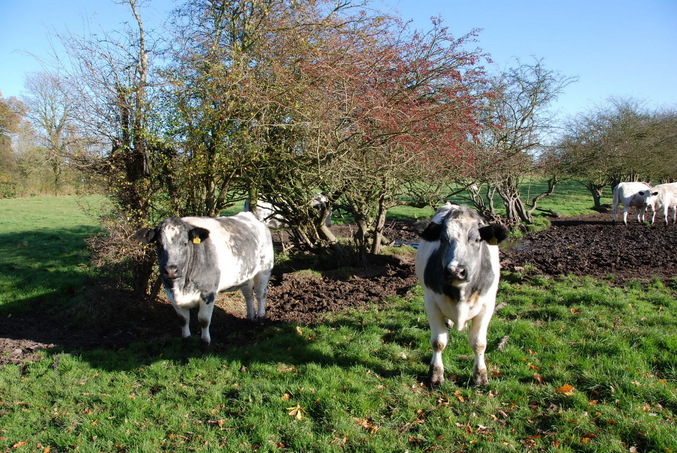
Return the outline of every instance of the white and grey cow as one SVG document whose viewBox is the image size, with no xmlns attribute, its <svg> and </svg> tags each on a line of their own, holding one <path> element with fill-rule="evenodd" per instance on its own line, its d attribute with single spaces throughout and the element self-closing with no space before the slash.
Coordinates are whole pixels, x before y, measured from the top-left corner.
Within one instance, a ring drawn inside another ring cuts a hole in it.
<svg viewBox="0 0 677 453">
<path fill-rule="evenodd" d="M 650 206 L 648 202 L 650 197 L 655 194 L 652 188 L 647 184 L 639 182 L 620 182 L 613 190 L 613 223 L 617 222 L 617 212 L 619 203 L 623 205 L 623 222 L 627 226 L 627 215 L 630 207 L 635 207 L 637 210 L 637 218 L 639 223 L 644 222 L 646 208 Z"/>
<path fill-rule="evenodd" d="M 653 208 L 652 224 L 654 223 L 657 210 L 662 210 L 665 224 L 669 224 L 668 219 L 669 210 L 673 209 L 673 223 L 677 223 L 677 183 L 667 183 L 665 184 L 660 184 L 653 187 L 652 194 L 647 201 L 647 204 Z"/>
<path fill-rule="evenodd" d="M 245 199 L 243 210 L 253 212 L 256 217 L 270 228 L 277 229 L 288 227 L 288 221 L 284 216 L 279 213 L 280 209 L 273 204 L 259 199 L 256 204 L 253 210 L 250 199 Z M 312 208 L 320 212 L 325 208 L 329 200 L 323 193 L 316 193 L 307 204 Z M 327 218 L 325 222 L 327 226 L 331 226 L 331 209 L 327 214 Z"/>
<path fill-rule="evenodd" d="M 258 220 L 264 223 L 269 227 L 275 229 L 285 228 L 288 226 L 285 218 L 276 211 L 278 211 L 274 205 L 268 202 L 261 200 L 257 200 L 256 204 L 252 210 L 252 208 L 250 199 L 246 199 L 243 208 L 245 212 L 252 212 Z"/>
<path fill-rule="evenodd" d="M 487 385 L 488 378 L 484 355 L 487 343 L 487 329 L 494 310 L 500 272 L 498 243 L 507 238 L 508 230 L 499 224 L 486 225 L 480 215 L 468 207 L 447 203 L 434 214 L 431 222 L 421 234 L 422 240 L 418 248 L 415 267 L 417 276 L 423 288 L 425 307 L 431 331 L 431 342 L 433 353 L 429 371 L 430 386 L 437 386 L 445 380 L 442 353 L 448 342 L 447 320 L 451 321 L 458 331 L 463 331 L 470 320 L 469 343 L 474 353 L 473 377 L 476 385 Z"/>
<path fill-rule="evenodd" d="M 211 342 L 209 328 L 217 292 L 241 290 L 246 302 L 247 318 L 253 321 L 262 321 L 265 316 L 265 301 L 269 279 L 274 263 L 273 243 L 269 229 L 251 213 L 247 212 L 233 216 L 213 218 L 205 217 L 171 217 L 164 220 L 154 229 L 144 228 L 137 231 L 136 237 L 144 243 L 156 242 L 161 276 L 167 296 L 182 321 L 182 337 L 187 338 L 191 336 L 189 326 L 190 308 L 198 307 L 198 321 L 201 328 L 201 339 L 206 349 Z M 257 302 L 256 310 L 254 304 L 254 296 Z"/>
</svg>

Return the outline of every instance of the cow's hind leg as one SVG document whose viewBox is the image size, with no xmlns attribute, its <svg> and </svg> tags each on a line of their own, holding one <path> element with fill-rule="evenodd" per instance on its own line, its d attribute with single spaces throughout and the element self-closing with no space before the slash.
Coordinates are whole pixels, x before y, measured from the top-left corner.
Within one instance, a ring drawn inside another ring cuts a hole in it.
<svg viewBox="0 0 677 453">
<path fill-rule="evenodd" d="M 493 311 L 493 304 L 487 307 L 478 315 L 472 319 L 471 327 L 469 331 L 469 344 L 474 353 L 473 377 L 476 386 L 481 386 L 488 384 L 488 375 L 485 360 L 485 353 L 487 342 L 487 335 L 488 327 Z"/>
<path fill-rule="evenodd" d="M 210 331 L 209 329 L 214 308 L 215 296 L 213 293 L 204 300 L 200 302 L 198 313 L 198 322 L 201 328 L 201 340 L 203 349 L 207 350 L 209 347 L 211 342 Z"/>
<path fill-rule="evenodd" d="M 431 387 L 441 385 L 444 381 L 444 367 L 442 358 L 442 354 L 448 343 L 448 330 L 445 323 L 445 318 L 434 303 L 430 303 L 426 302 L 426 309 L 431 330 L 431 335 L 430 340 L 433 352 L 429 370 L 429 383 Z"/>
<path fill-rule="evenodd" d="M 244 283 L 240 288 L 241 291 L 245 299 L 246 304 L 247 318 L 251 321 L 256 321 L 256 314 L 254 304 L 254 284 L 253 279 Z"/>
<path fill-rule="evenodd" d="M 253 281 L 256 298 L 258 306 L 257 309 L 256 319 L 260 322 L 264 321 L 266 310 L 266 298 L 268 290 L 268 282 L 270 277 L 271 271 L 262 271 L 254 277 Z"/>
</svg>

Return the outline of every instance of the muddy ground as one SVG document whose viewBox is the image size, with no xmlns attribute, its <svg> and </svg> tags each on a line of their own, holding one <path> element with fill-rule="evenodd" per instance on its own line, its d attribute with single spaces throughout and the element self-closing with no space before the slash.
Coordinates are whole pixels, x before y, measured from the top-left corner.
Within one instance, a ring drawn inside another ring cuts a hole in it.
<svg viewBox="0 0 677 453">
<path fill-rule="evenodd" d="M 503 270 L 531 275 L 535 274 L 560 275 L 566 274 L 585 275 L 619 284 L 635 281 L 646 281 L 654 278 L 669 280 L 677 276 L 677 225 L 656 224 L 649 226 L 631 222 L 628 226 L 611 224 L 609 213 L 553 219 L 549 230 L 527 235 L 521 241 L 509 244 L 500 251 Z M 349 307 L 365 307 L 381 303 L 385 297 L 405 294 L 416 282 L 414 275 L 414 254 L 405 252 L 399 255 L 372 259 L 370 264 L 349 274 L 326 265 L 319 272 L 276 272 L 272 278 L 268 298 L 268 312 L 263 327 L 285 322 L 311 324 L 319 320 L 325 313 L 339 311 Z M 165 300 L 159 300 L 131 310 L 120 310 L 121 316 L 126 311 L 132 315 L 109 319 L 97 325 L 78 323 L 79 327 L 67 326 L 63 318 L 42 310 L 0 318 L 0 365 L 23 362 L 34 358 L 39 350 L 52 347 L 66 352 L 102 348 L 120 349 L 135 341 L 162 341 L 179 333 L 175 312 Z M 218 348 L 228 341 L 246 341 L 247 333 L 262 326 L 254 326 L 245 319 L 243 300 L 239 294 L 229 293 L 219 297 L 211 328 L 213 347 Z M 407 243 L 418 242 L 412 223 L 398 221 L 389 224 L 388 235 L 392 241 Z M 111 303 L 133 305 L 140 302 L 126 299 L 126 294 L 92 294 L 92 309 Z M 334 233 L 339 236 L 350 234 L 350 226 L 333 227 Z"/>
</svg>

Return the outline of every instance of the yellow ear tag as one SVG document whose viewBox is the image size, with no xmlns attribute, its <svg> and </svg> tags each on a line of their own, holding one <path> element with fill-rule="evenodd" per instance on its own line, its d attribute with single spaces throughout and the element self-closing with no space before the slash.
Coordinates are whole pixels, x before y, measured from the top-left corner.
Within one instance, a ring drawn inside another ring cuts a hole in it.
<svg viewBox="0 0 677 453">
<path fill-rule="evenodd" d="M 192 242 L 195 244 L 199 244 L 201 243 L 201 239 L 199 237 L 195 237 Z"/>
<path fill-rule="evenodd" d="M 494 237 L 492 237 L 488 242 L 489 245 L 498 245 L 498 242 L 496 238 Z"/>
</svg>

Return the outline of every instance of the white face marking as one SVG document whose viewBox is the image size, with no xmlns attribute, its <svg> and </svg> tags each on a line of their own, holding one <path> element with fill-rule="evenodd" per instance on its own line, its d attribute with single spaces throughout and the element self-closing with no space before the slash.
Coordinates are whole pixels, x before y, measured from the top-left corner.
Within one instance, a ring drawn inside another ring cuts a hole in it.
<svg viewBox="0 0 677 453">
<path fill-rule="evenodd" d="M 164 235 L 167 243 L 172 243 L 179 234 L 180 232 L 180 228 L 176 226 L 167 226 L 164 230 Z"/>
</svg>

